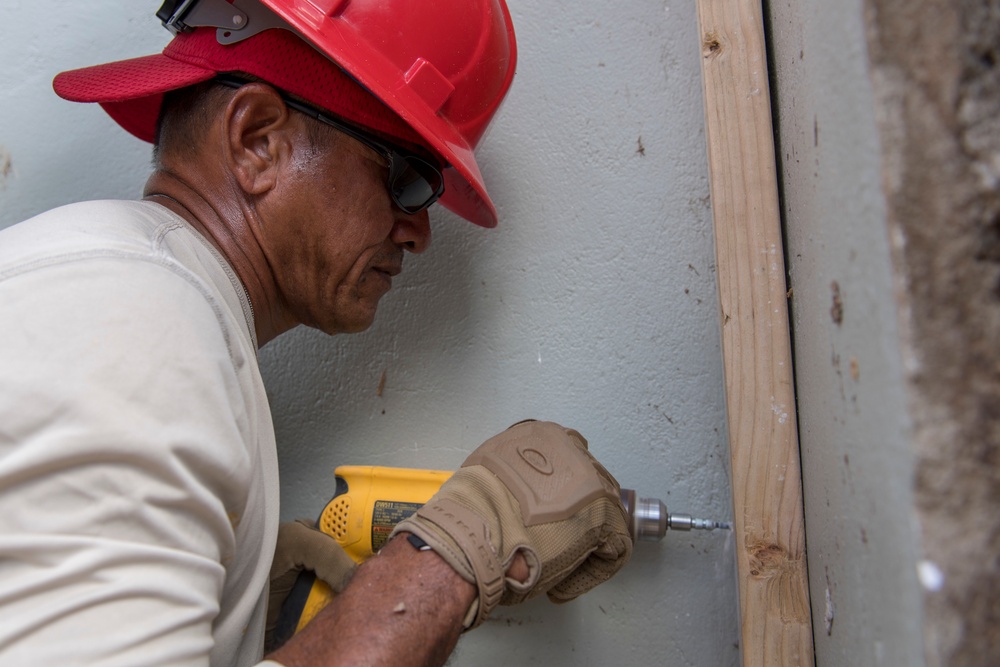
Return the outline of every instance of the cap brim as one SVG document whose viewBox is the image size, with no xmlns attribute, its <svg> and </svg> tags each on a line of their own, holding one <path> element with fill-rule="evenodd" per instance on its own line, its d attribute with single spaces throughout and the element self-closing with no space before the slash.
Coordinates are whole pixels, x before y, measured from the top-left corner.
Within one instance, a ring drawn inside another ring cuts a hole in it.
<svg viewBox="0 0 1000 667">
<path fill-rule="evenodd" d="M 215 71 L 179 61 L 161 54 L 157 54 L 63 72 L 54 77 L 53 87 L 58 96 L 70 101 L 100 104 L 114 120 L 133 135 L 145 141 L 154 141 L 156 114 L 164 93 L 206 81 L 216 75 Z"/>
<path fill-rule="evenodd" d="M 98 103 L 124 129 L 137 138 L 150 143 L 155 141 L 157 119 L 165 93 L 209 80 L 219 71 L 227 71 L 226 67 L 215 68 L 207 63 L 203 53 L 192 52 L 173 57 L 157 54 L 58 73 L 53 82 L 53 88 L 60 97 L 73 102 Z M 364 57 L 331 48 L 327 55 L 391 110 L 451 166 L 444 171 L 445 191 L 439 203 L 464 218 L 482 227 L 495 227 L 498 213 L 488 195 L 471 146 L 461 133 L 432 110 L 408 87 L 393 89 L 366 75 L 365 69 L 357 66 L 357 60 L 366 61 Z M 192 59 L 205 63 L 204 67 L 184 61 Z M 368 54 L 373 62 L 379 59 L 376 51 Z M 307 27 L 304 36 L 317 38 Z M 332 30 L 338 26 L 327 26 Z"/>
</svg>

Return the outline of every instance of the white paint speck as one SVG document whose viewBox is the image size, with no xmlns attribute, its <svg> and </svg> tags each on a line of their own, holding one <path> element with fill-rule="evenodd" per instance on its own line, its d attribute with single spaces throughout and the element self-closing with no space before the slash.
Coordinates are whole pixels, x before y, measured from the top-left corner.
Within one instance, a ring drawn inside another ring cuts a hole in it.
<svg viewBox="0 0 1000 667">
<path fill-rule="evenodd" d="M 785 408 L 787 407 L 783 404 L 777 405 L 773 403 L 771 407 L 774 414 L 778 416 L 778 424 L 785 424 L 788 419 L 788 414 Z"/>
<path fill-rule="evenodd" d="M 829 637 L 832 633 L 832 629 L 835 615 L 835 608 L 833 603 L 830 589 L 827 587 L 825 591 L 825 612 L 824 616 L 826 633 Z"/>
<path fill-rule="evenodd" d="M 918 577 L 922 585 L 928 590 L 933 592 L 940 591 L 943 587 L 945 578 L 944 574 L 936 564 L 927 560 L 923 560 L 918 563 L 917 567 Z"/>
</svg>

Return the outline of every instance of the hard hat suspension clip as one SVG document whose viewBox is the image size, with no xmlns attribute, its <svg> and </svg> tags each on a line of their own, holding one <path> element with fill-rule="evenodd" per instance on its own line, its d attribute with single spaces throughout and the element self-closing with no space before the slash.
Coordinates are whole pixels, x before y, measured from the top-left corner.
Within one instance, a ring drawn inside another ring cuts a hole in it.
<svg viewBox="0 0 1000 667">
<path fill-rule="evenodd" d="M 217 38 L 221 44 L 231 44 L 241 41 L 268 29 L 275 28 L 292 29 L 289 25 L 261 3 L 250 0 L 236 0 L 231 3 L 226 0 L 165 0 L 156 14 L 166 29 L 175 35 L 181 32 L 187 32 L 199 27 L 213 27 L 218 29 Z"/>
</svg>

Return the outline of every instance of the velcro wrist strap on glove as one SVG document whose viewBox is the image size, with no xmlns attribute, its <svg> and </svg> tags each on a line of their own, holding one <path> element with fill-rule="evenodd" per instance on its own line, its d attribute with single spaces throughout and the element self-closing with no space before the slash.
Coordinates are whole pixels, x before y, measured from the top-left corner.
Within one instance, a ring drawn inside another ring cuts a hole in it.
<svg viewBox="0 0 1000 667">
<path fill-rule="evenodd" d="M 462 625 L 467 629 L 480 625 L 489 613 L 499 602 L 504 591 L 504 565 L 500 561 L 490 539 L 490 530 L 487 524 L 474 512 L 448 498 L 435 497 L 416 512 L 419 517 L 438 530 L 424 530 L 415 521 L 406 528 L 420 537 L 454 569 L 464 579 L 477 587 L 478 595 Z M 444 532 L 450 540 L 443 538 L 438 531 Z"/>
</svg>

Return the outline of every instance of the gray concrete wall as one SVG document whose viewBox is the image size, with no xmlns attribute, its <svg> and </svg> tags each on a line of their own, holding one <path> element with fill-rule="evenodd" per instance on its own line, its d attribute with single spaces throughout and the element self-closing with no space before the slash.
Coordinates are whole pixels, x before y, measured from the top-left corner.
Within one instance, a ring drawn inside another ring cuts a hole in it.
<svg viewBox="0 0 1000 667">
<path fill-rule="evenodd" d="M 884 197 L 874 95 L 869 77 L 861 0 L 840 2 L 773 0 L 768 4 L 774 108 L 788 264 L 810 582 L 817 664 L 821 667 L 848 665 L 921 665 L 920 608 L 912 486 L 914 459 L 910 446 L 911 421 L 907 411 Z"/>
<path fill-rule="evenodd" d="M 283 516 L 289 518 L 316 515 L 333 491 L 332 470 L 342 463 L 452 468 L 488 436 L 527 416 L 556 420 L 583 431 L 595 452 L 625 485 L 665 500 L 672 509 L 723 518 L 731 516 L 713 247 L 705 156 L 698 39 L 694 8 L 690 3 L 511 0 L 519 40 L 520 66 L 512 91 L 479 154 L 502 219 L 498 230 L 480 230 L 439 209 L 432 214 L 435 241 L 427 255 L 409 262 L 369 333 L 331 339 L 306 330 L 291 332 L 261 351 L 281 452 Z M 148 147 L 124 134 L 99 109 L 60 101 L 50 92 L 50 78 L 59 70 L 159 51 L 168 36 L 151 16 L 158 3 L 91 2 L 85 10 L 63 0 L 51 3 L 5 2 L 0 77 L 0 226 L 58 204 L 88 198 L 137 196 L 148 169 Z M 495 614 L 495 619 L 462 641 L 454 665 L 736 665 L 739 658 L 732 545 L 724 535 L 678 533 L 657 544 L 639 544 L 633 562 L 611 583 L 575 602 L 558 608 L 542 600 Z"/>
</svg>

